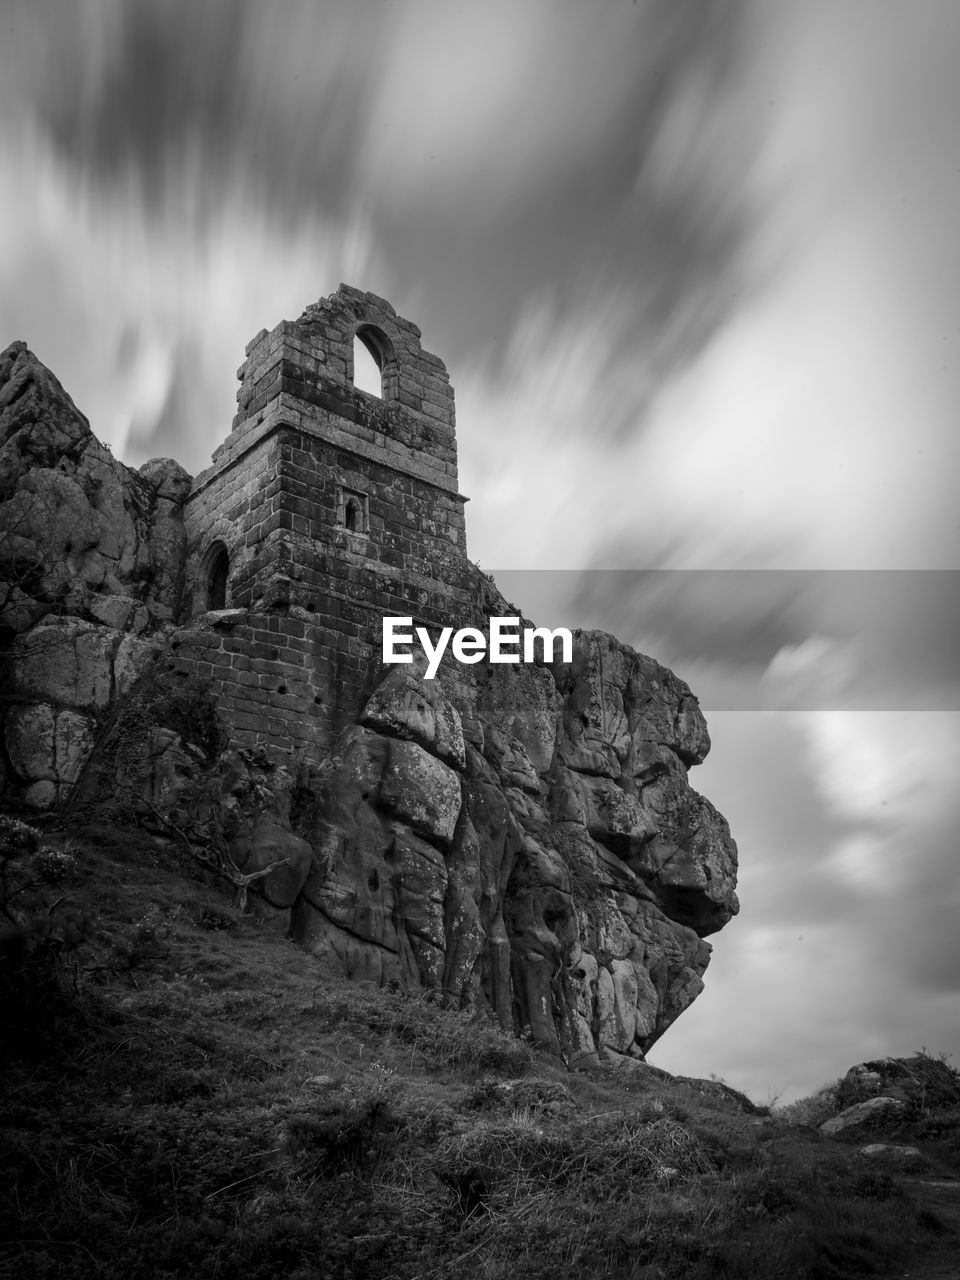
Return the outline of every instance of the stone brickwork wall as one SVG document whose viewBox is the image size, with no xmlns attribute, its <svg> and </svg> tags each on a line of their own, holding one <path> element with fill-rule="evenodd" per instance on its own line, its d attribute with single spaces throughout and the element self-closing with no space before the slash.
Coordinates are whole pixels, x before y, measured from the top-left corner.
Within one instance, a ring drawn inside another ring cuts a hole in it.
<svg viewBox="0 0 960 1280">
<path fill-rule="evenodd" d="M 289 722 L 319 745 L 357 711 L 371 661 L 378 661 L 383 615 L 412 616 L 418 625 L 445 626 L 475 611 L 475 593 L 467 559 L 463 502 L 458 493 L 453 391 L 442 360 L 421 348 L 419 329 L 377 296 L 342 286 L 337 293 L 308 308 L 300 319 L 261 333 L 248 345 L 233 428 L 207 471 L 198 476 L 184 508 L 187 548 L 185 623 L 202 619 L 211 610 L 211 573 L 223 552 L 230 562 L 225 606 L 232 611 L 229 630 L 201 624 L 191 648 L 204 653 L 199 669 L 223 686 L 222 705 L 240 740 L 281 738 L 270 726 Z M 354 344 L 358 337 L 378 361 L 382 379 L 382 398 L 354 387 Z M 267 633 L 279 639 L 289 671 L 277 680 L 244 664 L 275 661 Z"/>
<path fill-rule="evenodd" d="M 390 302 L 342 284 L 335 294 L 307 307 L 298 322 L 281 322 L 272 332 L 262 331 L 247 345 L 247 359 L 237 372 L 241 382 L 233 431 L 242 431 L 244 424 L 257 418 L 282 391 L 288 391 L 309 402 L 341 414 L 345 391 L 354 392 L 345 401 L 352 406 L 343 416 L 362 430 L 345 427 L 346 432 L 381 448 L 391 448 L 389 442 L 374 441 L 362 431 L 372 417 L 374 429 L 379 423 L 396 442 L 421 457 L 399 450 L 406 463 L 432 470 L 439 482 L 456 492 L 455 410 L 453 393 L 443 360 L 421 347 L 419 327 L 397 315 Z M 374 353 L 383 375 L 382 402 L 354 390 L 354 337 L 359 332 Z M 334 404 L 325 404 L 325 397 L 332 394 Z"/>
<path fill-rule="evenodd" d="M 343 620 L 339 630 L 332 629 L 327 619 L 319 622 L 306 619 L 300 611 L 259 613 L 242 610 L 230 610 L 204 616 L 196 625 L 179 629 L 171 639 L 172 672 L 185 676 L 196 675 L 210 682 L 223 721 L 234 745 L 270 745 L 316 755 L 330 744 L 337 728 L 347 721 L 364 698 L 371 668 L 371 647 L 359 639 L 360 623 Z"/>
</svg>

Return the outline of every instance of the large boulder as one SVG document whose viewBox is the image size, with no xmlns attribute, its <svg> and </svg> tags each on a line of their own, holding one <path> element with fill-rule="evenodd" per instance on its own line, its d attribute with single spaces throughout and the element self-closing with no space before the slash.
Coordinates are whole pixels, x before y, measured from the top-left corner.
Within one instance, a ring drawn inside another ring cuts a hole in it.
<svg viewBox="0 0 960 1280">
<path fill-rule="evenodd" d="M 392 740 L 389 747 L 387 765 L 381 778 L 379 796 L 381 805 L 408 822 L 418 831 L 442 846 L 448 846 L 453 837 L 461 802 L 461 784 L 456 772 L 429 754 L 416 744 L 400 740 Z"/>
<path fill-rule="evenodd" d="M 15 774 L 27 787 L 27 803 L 36 808 L 50 807 L 41 801 L 48 798 L 51 804 L 64 798 L 77 780 L 93 748 L 93 734 L 90 720 L 76 711 L 65 709 L 59 710 L 44 702 L 14 704 L 4 719 L 4 740 L 8 758 Z"/>
<path fill-rule="evenodd" d="M 833 1137 L 877 1129 L 888 1125 L 902 1118 L 907 1110 L 907 1104 L 900 1099 L 884 1096 L 878 1096 L 849 1106 L 820 1125 L 820 1132 L 826 1136 Z"/>
<path fill-rule="evenodd" d="M 860 1063 L 851 1067 L 840 1082 L 837 1091 L 838 1105 L 843 1108 L 879 1097 L 889 1097 L 908 1104 L 915 1116 L 932 1109 L 953 1108 L 960 1106 L 960 1074 L 945 1061 L 925 1053 L 920 1053 L 907 1057 L 888 1057 Z"/>
<path fill-rule="evenodd" d="M 398 664 L 382 681 L 368 700 L 359 718 L 359 722 L 385 734 L 412 741 L 440 759 L 460 768 L 465 766 L 465 746 L 460 715 L 447 698 L 438 682 L 423 680 L 423 668 Z"/>
<path fill-rule="evenodd" d="M 70 617 L 51 617 L 19 638 L 14 645 L 11 663 L 11 685 L 17 693 L 84 710 L 104 710 L 110 702 L 113 690 L 113 662 L 120 640 L 119 634 L 97 624 Z"/>
</svg>

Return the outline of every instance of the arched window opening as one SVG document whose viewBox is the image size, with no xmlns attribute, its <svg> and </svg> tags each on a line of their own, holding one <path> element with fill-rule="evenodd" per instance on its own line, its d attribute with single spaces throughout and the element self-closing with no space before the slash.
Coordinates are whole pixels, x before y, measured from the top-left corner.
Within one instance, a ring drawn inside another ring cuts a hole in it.
<svg viewBox="0 0 960 1280">
<path fill-rule="evenodd" d="M 349 533 L 356 535 L 366 535 L 369 529 L 368 500 L 366 495 L 358 492 L 345 489 L 341 489 L 339 494 L 338 511 L 339 525 Z"/>
<path fill-rule="evenodd" d="M 354 385 L 360 390 L 384 400 L 392 400 L 397 398 L 399 387 L 399 367 L 392 342 L 383 331 L 373 325 L 363 324 L 356 331 L 354 339 Z"/>
<path fill-rule="evenodd" d="M 228 577 L 229 573 L 229 557 L 225 548 L 221 546 L 215 553 L 210 563 L 207 587 L 207 607 L 209 611 L 223 610 L 226 606 Z"/>
<path fill-rule="evenodd" d="M 354 337 L 354 384 L 356 388 L 378 398 L 383 398 L 382 374 L 380 360 L 372 345 L 368 345 L 359 331 Z"/>
</svg>

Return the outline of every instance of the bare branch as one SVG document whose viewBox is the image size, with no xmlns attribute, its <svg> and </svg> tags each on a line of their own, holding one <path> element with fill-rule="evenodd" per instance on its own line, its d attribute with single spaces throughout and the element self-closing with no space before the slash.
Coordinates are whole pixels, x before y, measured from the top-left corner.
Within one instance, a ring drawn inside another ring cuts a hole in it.
<svg viewBox="0 0 960 1280">
<path fill-rule="evenodd" d="M 215 834 L 208 829 L 201 838 L 215 851 L 216 858 L 206 857 L 197 847 L 196 832 L 192 837 L 147 799 L 138 797 L 158 823 L 174 836 L 191 857 L 206 868 L 223 877 L 237 889 L 236 907 L 241 911 L 245 911 L 248 903 L 248 892 L 250 885 L 267 876 L 280 867 L 289 864 L 288 857 L 278 860 L 261 869 L 247 873 L 241 872 L 229 854 L 219 833 Z"/>
</svg>

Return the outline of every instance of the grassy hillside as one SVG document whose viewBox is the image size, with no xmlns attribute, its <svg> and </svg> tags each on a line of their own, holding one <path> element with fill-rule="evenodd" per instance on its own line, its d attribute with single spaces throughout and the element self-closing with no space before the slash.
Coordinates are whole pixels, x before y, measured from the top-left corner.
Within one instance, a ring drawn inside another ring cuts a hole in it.
<svg viewBox="0 0 960 1280">
<path fill-rule="evenodd" d="M 229 889 L 161 841 L 119 829 L 47 834 L 44 848 L 9 823 L 2 830 L 4 1136 L 0 1153 L 0 1277 L 289 1277 L 294 1278 L 507 1277 L 784 1278 L 952 1274 L 937 1267 L 955 1245 L 948 1220 L 912 1193 L 906 1181 L 818 1134 L 813 1124 L 832 1108 L 832 1093 L 773 1115 L 716 1082 L 675 1080 L 652 1068 L 578 1075 L 474 1015 L 450 1012 L 427 1000 L 349 985 L 280 936 L 269 920 L 236 910 Z M 939 1128 L 919 1113 L 909 1121 L 939 1175 L 958 1165 L 955 1121 L 941 1107 Z"/>
</svg>

